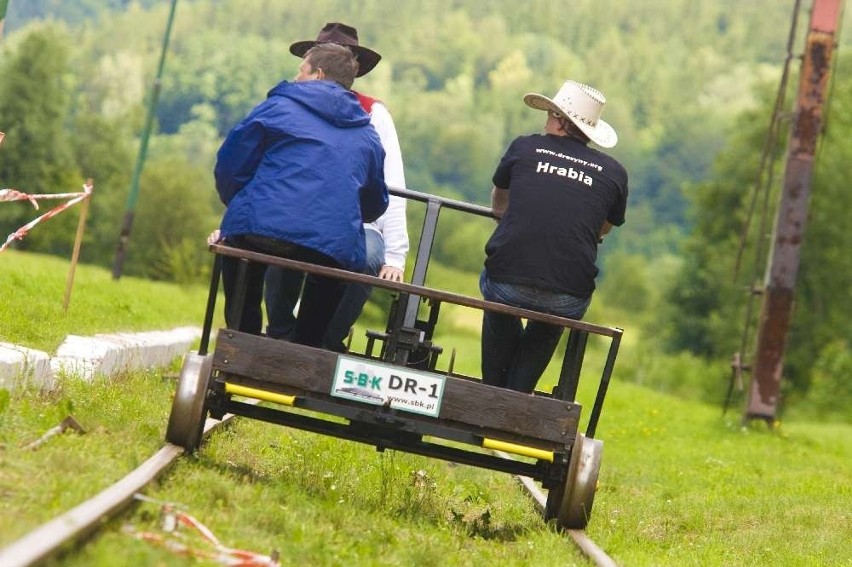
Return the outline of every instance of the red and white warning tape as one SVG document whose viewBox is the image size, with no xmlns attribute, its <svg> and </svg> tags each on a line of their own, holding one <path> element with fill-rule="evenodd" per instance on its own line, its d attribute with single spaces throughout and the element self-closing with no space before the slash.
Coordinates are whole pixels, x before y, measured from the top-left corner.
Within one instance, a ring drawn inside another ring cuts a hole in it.
<svg viewBox="0 0 852 567">
<path fill-rule="evenodd" d="M 35 209 L 39 209 L 36 199 L 32 196 L 18 191 L 13 189 L 0 189 L 0 201 L 4 201 L 27 200 L 32 204 Z"/>
<path fill-rule="evenodd" d="M 69 199 L 68 201 L 52 209 L 31 221 L 10 234 L 0 248 L 0 252 L 4 251 L 13 240 L 22 240 L 32 228 L 41 222 L 51 218 L 77 203 L 91 196 L 93 188 L 92 183 L 88 183 L 83 186 L 83 192 L 74 193 L 40 194 L 31 195 L 12 189 L 0 189 L 0 202 L 9 201 L 27 200 L 37 209 L 39 208 L 37 201 L 41 199 Z"/>
<path fill-rule="evenodd" d="M 164 504 L 161 509 L 163 528 L 170 536 L 152 532 L 140 531 L 128 526 L 124 527 L 125 532 L 141 540 L 160 545 L 177 554 L 207 559 L 231 567 L 280 567 L 277 551 L 269 556 L 257 553 L 228 547 L 223 545 L 210 529 L 190 515 L 175 509 L 171 504 Z M 189 536 L 177 531 L 180 526 L 189 527 L 200 535 L 203 544 L 213 549 L 200 549 L 193 546 Z"/>
</svg>

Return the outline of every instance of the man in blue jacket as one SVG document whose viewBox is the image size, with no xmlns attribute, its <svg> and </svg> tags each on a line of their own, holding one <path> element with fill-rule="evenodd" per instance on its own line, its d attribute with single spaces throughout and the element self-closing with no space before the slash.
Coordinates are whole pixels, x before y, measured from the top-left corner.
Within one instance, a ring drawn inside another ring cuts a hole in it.
<svg viewBox="0 0 852 567">
<path fill-rule="evenodd" d="M 231 246 L 358 272 L 365 268 L 365 238 L 363 223 L 375 220 L 388 208 L 388 192 L 383 176 L 384 153 L 378 136 L 354 94 L 349 91 L 359 67 L 351 50 L 337 44 L 322 44 L 308 51 L 294 82 L 283 81 L 230 132 L 219 151 L 214 173 L 220 198 L 227 208 L 219 230 L 222 239 Z M 310 276 L 306 281 L 293 341 L 319 347 L 345 287 L 339 279 Z M 239 330 L 260 335 L 262 324 L 261 304 L 266 265 L 253 263 L 249 267 L 245 303 L 239 318 Z M 239 260 L 223 256 L 222 261 L 226 322 L 234 329 L 237 315 L 231 311 Z"/>
</svg>

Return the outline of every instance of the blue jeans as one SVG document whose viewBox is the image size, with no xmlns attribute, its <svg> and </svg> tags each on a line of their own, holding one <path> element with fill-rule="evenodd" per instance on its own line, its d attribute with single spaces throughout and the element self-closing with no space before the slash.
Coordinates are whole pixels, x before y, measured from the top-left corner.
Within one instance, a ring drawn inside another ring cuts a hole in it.
<svg viewBox="0 0 852 567">
<path fill-rule="evenodd" d="M 304 273 L 272 266 L 267 270 L 266 277 L 265 299 L 268 320 L 267 335 L 273 338 L 291 340 L 295 329 L 296 318 L 293 313 L 304 281 Z M 339 352 L 345 351 L 344 341 L 361 312 L 371 292 L 371 286 L 363 284 L 345 283 L 343 296 L 329 324 L 323 341 L 325 348 Z M 367 265 L 364 274 L 376 276 L 384 264 L 384 241 L 380 234 L 373 230 L 365 229 Z"/>
<path fill-rule="evenodd" d="M 562 327 L 529 320 L 524 328 L 520 318 L 484 310 L 482 329 L 482 375 L 483 383 L 531 394 L 548 364 L 561 337 Z M 584 316 L 592 297 L 582 298 L 527 286 L 497 282 L 488 278 L 484 270 L 480 279 L 480 289 L 484 299 L 520 308 L 528 309 L 577 320 Z"/>
</svg>

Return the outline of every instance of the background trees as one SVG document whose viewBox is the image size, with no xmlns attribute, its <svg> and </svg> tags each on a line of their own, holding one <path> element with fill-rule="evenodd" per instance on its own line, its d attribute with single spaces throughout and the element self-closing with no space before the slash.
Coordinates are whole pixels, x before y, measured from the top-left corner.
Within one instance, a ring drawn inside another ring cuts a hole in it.
<svg viewBox="0 0 852 567">
<path fill-rule="evenodd" d="M 0 121 L 7 136 L 0 153 L 0 187 L 16 187 L 31 193 L 67 192 L 82 184 L 79 175 L 75 171 L 66 123 L 70 98 L 68 91 L 68 48 L 66 36 L 57 28 L 39 27 L 23 38 L 13 56 L 0 62 Z M 19 201 L 0 208 L 0 229 L 4 237 L 34 217 L 30 203 Z M 49 233 L 33 231 L 32 236 L 23 242 L 24 247 L 33 247 L 55 253 L 68 251 L 66 231 Z"/>
<path fill-rule="evenodd" d="M 739 131 L 719 156 L 711 179 L 696 186 L 693 201 L 694 228 L 685 241 L 682 251 L 684 266 L 668 293 L 662 328 L 667 331 L 667 345 L 673 350 L 687 350 L 702 356 L 720 358 L 740 350 L 744 324 L 750 324 L 752 340 L 759 301 L 750 321 L 746 321 L 743 306 L 749 289 L 762 287 L 765 270 L 750 263 L 755 254 L 756 240 L 763 239 L 765 248 L 771 243 L 771 226 L 774 219 L 774 206 L 767 211 L 768 223 L 763 234 L 754 226 L 739 278 L 734 279 L 736 258 L 751 193 L 754 188 L 771 106 L 768 98 L 760 111 L 744 114 L 739 122 Z M 824 382 L 828 366 L 838 371 L 831 404 L 824 397 L 813 409 L 834 407 L 852 402 L 843 368 L 847 368 L 852 340 L 852 325 L 846 315 L 852 307 L 852 296 L 848 291 L 848 282 L 852 280 L 852 264 L 847 257 L 852 238 L 842 219 L 852 205 L 852 198 L 844 179 L 844 166 L 852 157 L 852 144 L 843 133 L 852 127 L 852 82 L 847 71 L 851 56 L 841 53 L 836 69 L 830 110 L 827 114 L 825 135 L 816 158 L 811 190 L 811 209 L 801 252 L 801 263 L 797 283 L 795 308 L 785 361 L 787 400 L 797 400 L 806 394 L 814 380 L 819 381 L 823 396 L 830 389 Z M 783 175 L 783 151 L 778 151 L 774 177 L 780 181 Z M 773 195 L 768 201 L 773 205 L 777 197 Z"/>
<path fill-rule="evenodd" d="M 604 90 L 611 100 L 606 114 L 625 140 L 615 151 L 631 171 L 631 230 L 641 238 L 612 237 L 612 248 L 628 247 L 647 256 L 675 247 L 676 237 L 688 227 L 683 183 L 704 179 L 736 113 L 752 102 L 751 85 L 780 63 L 789 11 L 787 7 L 760 8 L 729 0 L 700 6 L 688 1 L 644 2 L 642 6 L 586 1 L 572 3 L 572 18 L 564 18 L 563 7 L 546 0 L 528 2 L 521 17 L 516 3 L 499 0 L 454 3 L 450 9 L 440 2 L 371 3 L 354 6 L 342 1 L 322 0 L 310 5 L 252 0 L 241 2 L 181 1 L 158 112 L 159 135 L 173 137 L 213 125 L 221 137 L 279 78 L 293 76 L 297 62 L 286 51 L 292 39 L 312 37 L 323 20 L 356 21 L 363 41 L 384 53 L 384 63 L 356 86 L 381 97 L 392 108 L 399 127 L 411 187 L 486 202 L 493 165 L 510 139 L 519 133 L 540 129 L 540 116 L 519 102 L 525 91 L 552 93 L 566 76 L 580 77 Z M 149 83 L 165 17 L 165 6 L 145 10 L 156 3 L 113 0 L 94 10 L 92 1 L 12 3 L 8 25 L 14 30 L 18 9 L 30 16 L 54 15 L 75 22 L 98 14 L 97 24 L 79 29 L 70 74 L 86 79 L 77 81 L 88 105 L 127 127 L 135 128 Z M 201 143 L 190 152 L 198 163 L 212 162 L 209 144 Z"/>
</svg>

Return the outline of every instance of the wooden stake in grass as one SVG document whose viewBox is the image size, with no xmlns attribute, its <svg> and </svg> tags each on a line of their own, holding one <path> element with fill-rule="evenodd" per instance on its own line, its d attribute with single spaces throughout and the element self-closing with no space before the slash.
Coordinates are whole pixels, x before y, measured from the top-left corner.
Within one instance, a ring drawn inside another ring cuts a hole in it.
<svg viewBox="0 0 852 567">
<path fill-rule="evenodd" d="M 50 429 L 46 432 L 38 439 L 24 446 L 24 449 L 30 450 L 34 450 L 38 448 L 53 436 L 63 433 L 70 429 L 82 434 L 86 433 L 84 429 L 74 417 L 69 415 L 58 425 Z"/>
<path fill-rule="evenodd" d="M 67 312 L 70 300 L 76 266 L 78 261 L 81 244 L 90 201 L 93 188 L 93 181 L 90 177 L 86 183 L 85 189 L 88 194 L 81 204 L 80 215 L 75 240 L 69 272 L 67 280 L 63 305 L 63 310 Z"/>
</svg>

